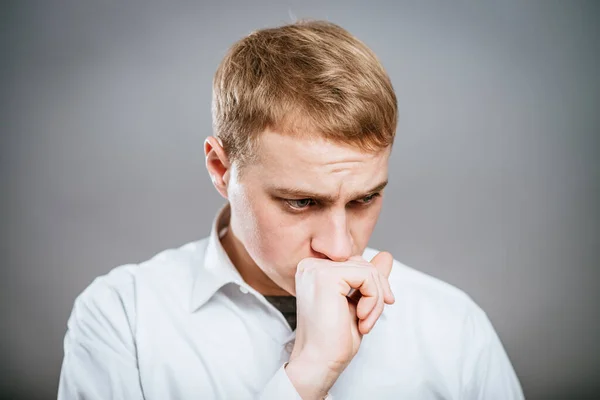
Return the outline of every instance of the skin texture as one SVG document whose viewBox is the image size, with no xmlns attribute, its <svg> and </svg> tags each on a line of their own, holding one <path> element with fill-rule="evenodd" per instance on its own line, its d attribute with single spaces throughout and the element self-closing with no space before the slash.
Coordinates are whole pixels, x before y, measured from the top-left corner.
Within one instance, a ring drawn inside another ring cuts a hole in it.
<svg viewBox="0 0 600 400">
<path fill-rule="evenodd" d="M 383 187 L 387 180 L 390 147 L 371 154 L 351 145 L 329 142 L 316 135 L 290 136 L 267 130 L 260 135 L 257 162 L 245 166 L 242 175 L 236 163 L 229 161 L 218 139 L 210 136 L 205 143 L 207 169 L 218 192 L 229 201 L 231 209 L 230 229 L 222 240 L 224 248 L 246 282 L 263 295 L 295 295 L 297 300 L 298 323 L 295 343 L 286 372 L 301 396 L 306 399 L 322 398 L 357 352 L 363 335 L 369 332 L 383 311 L 384 305 L 394 301 L 387 279 L 393 262 L 390 253 L 379 253 L 370 263 L 361 257 L 375 226 L 382 207 Z M 359 290 L 362 296 L 357 305 L 348 302 L 346 296 L 351 288 Z"/>
</svg>

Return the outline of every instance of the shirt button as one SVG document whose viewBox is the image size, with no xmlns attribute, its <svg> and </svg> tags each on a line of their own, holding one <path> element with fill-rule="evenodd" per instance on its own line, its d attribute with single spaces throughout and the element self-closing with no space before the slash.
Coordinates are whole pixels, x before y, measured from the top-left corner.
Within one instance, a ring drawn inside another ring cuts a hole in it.
<svg viewBox="0 0 600 400">
<path fill-rule="evenodd" d="M 249 291 L 246 287 L 242 286 L 239 286 L 239 290 L 243 293 L 245 294 L 249 293 Z"/>
<path fill-rule="evenodd" d="M 285 349 L 286 351 L 291 354 L 292 350 L 293 352 L 294 342 L 288 342 L 287 344 L 286 342 Z"/>
</svg>

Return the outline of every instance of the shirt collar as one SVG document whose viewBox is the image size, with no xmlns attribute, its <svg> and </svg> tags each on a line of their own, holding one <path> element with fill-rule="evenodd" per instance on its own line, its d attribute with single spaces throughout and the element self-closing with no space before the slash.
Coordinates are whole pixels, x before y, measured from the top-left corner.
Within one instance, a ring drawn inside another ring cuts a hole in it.
<svg viewBox="0 0 600 400">
<path fill-rule="evenodd" d="M 219 289 L 229 283 L 233 283 L 242 284 L 243 280 L 240 274 L 231 261 L 221 243 L 220 238 L 227 232 L 230 216 L 230 206 L 227 204 L 221 208 L 214 220 L 210 236 L 204 254 L 204 258 L 195 272 L 191 301 L 191 312 L 195 311 L 205 304 Z"/>
</svg>

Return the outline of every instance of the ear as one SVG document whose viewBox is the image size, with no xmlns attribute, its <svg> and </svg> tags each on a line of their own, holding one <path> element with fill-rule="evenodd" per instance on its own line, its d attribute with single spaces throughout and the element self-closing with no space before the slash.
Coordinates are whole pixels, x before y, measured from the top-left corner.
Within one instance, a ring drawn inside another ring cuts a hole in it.
<svg viewBox="0 0 600 400">
<path fill-rule="evenodd" d="M 205 140 L 204 147 L 206 162 L 206 167 L 212 182 L 219 193 L 226 199 L 228 198 L 227 191 L 227 186 L 229 178 L 229 172 L 231 165 L 222 145 L 220 139 L 210 136 Z"/>
</svg>

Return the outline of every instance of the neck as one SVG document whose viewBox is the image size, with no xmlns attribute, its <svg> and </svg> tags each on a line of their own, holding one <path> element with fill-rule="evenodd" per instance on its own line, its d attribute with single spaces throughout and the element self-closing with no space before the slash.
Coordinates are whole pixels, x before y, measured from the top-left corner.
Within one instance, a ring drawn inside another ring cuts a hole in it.
<svg viewBox="0 0 600 400">
<path fill-rule="evenodd" d="M 281 288 L 267 276 L 264 272 L 254 261 L 241 242 L 235 235 L 230 224 L 225 234 L 220 240 L 223 246 L 230 259 L 246 283 L 264 296 L 289 296 L 289 293 Z"/>
</svg>

